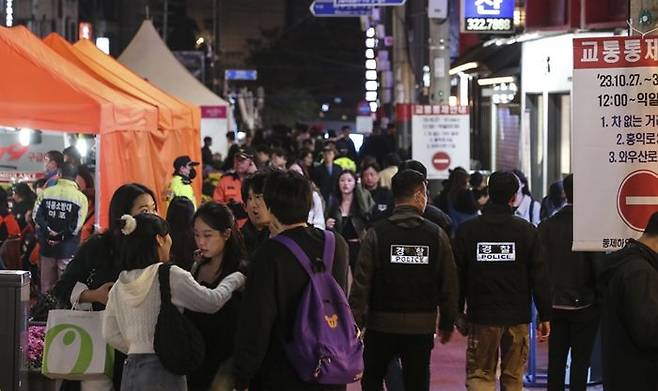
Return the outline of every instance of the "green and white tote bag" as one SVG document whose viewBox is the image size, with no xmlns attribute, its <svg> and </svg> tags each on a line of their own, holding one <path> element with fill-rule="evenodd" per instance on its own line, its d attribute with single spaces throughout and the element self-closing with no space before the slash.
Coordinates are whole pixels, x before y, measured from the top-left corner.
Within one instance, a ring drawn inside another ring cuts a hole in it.
<svg viewBox="0 0 658 391">
<path fill-rule="evenodd" d="M 102 321 L 103 311 L 51 310 L 48 315 L 45 338 L 42 368 L 42 373 L 49 378 L 58 379 L 78 380 L 95 379 L 106 377 L 111 378 L 114 364 L 114 351 L 104 340 L 102 334 Z"/>
</svg>

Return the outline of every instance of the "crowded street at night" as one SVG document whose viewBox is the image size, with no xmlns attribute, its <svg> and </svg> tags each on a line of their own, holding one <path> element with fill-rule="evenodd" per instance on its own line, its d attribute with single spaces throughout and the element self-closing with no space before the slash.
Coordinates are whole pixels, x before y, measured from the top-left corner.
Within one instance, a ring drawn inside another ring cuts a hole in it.
<svg viewBox="0 0 658 391">
<path fill-rule="evenodd" d="M 658 391 L 658 0 L 0 0 L 0 391 L 629 391 Z"/>
</svg>

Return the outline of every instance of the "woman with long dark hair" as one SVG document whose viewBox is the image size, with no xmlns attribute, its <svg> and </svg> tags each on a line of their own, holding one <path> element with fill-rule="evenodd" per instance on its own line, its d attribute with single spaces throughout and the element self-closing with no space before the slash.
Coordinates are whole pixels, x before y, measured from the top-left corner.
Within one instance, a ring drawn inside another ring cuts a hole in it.
<svg viewBox="0 0 658 391">
<path fill-rule="evenodd" d="M 247 257 L 241 237 L 235 226 L 235 220 L 232 213 L 226 206 L 214 202 L 210 202 L 201 206 L 196 212 L 193 219 L 194 239 L 198 248 L 196 257 L 191 272 L 197 282 L 201 285 L 211 289 L 215 288 L 227 276 L 237 271 L 240 265 Z M 206 356 L 201 367 L 188 376 L 188 386 L 190 390 L 207 390 L 221 366 L 222 372 L 218 380 L 226 384 L 230 379 L 225 370 L 230 368 L 228 360 L 232 355 L 241 295 L 235 293 L 232 298 L 217 312 L 209 314 L 192 311 L 186 311 L 186 315 L 190 318 L 200 331 L 204 339 L 206 348 Z"/>
<path fill-rule="evenodd" d="M 371 195 L 358 184 L 356 174 L 352 171 L 346 170 L 339 175 L 336 187 L 336 196 L 331 195 L 328 205 L 326 215 L 326 228 L 331 229 L 341 234 L 348 241 L 349 251 L 350 267 L 354 268 L 360 246 L 360 242 L 365 236 L 374 204 Z"/>
<path fill-rule="evenodd" d="M 186 197 L 177 196 L 172 199 L 168 206 L 166 219 L 171 231 L 172 243 L 170 261 L 182 268 L 189 271 L 192 265 L 195 247 L 192 222 L 195 211 L 194 205 L 190 199 Z"/>
<path fill-rule="evenodd" d="M 157 207 L 154 194 L 148 187 L 138 183 L 124 184 L 116 190 L 111 198 L 109 210 L 109 228 L 105 231 L 89 238 L 80 248 L 55 286 L 53 292 L 59 301 L 80 309 L 92 309 L 96 311 L 101 311 L 105 309 L 109 290 L 121 271 L 117 258 L 116 244 L 121 234 L 120 217 L 127 214 L 134 215 L 145 213 L 157 213 Z M 118 354 L 115 361 L 115 367 L 113 379 L 114 389 L 119 390 L 123 365 L 122 362 L 125 356 Z M 112 384 L 95 385 L 97 390 L 112 390 Z"/>
<path fill-rule="evenodd" d="M 172 243 L 167 222 L 156 214 L 141 214 L 134 217 L 127 215 L 121 217 L 121 236 L 118 241 L 117 250 L 118 260 L 122 270 L 118 279 L 110 291 L 103 319 L 103 336 L 111 346 L 127 354 L 121 386 L 122 391 L 145 390 L 150 389 L 179 391 L 187 389 L 185 377 L 168 371 L 163 365 L 154 348 L 155 331 L 161 304 L 161 294 L 158 276 L 160 265 L 164 262 L 168 262 Z M 180 310 L 185 309 L 208 313 L 213 313 L 221 309 L 230 299 L 233 292 L 244 284 L 245 278 L 242 273 L 236 272 L 229 275 L 221 281 L 215 289 L 209 289 L 198 284 L 190 273 L 176 266 L 171 266 L 169 273 L 171 303 Z"/>
</svg>

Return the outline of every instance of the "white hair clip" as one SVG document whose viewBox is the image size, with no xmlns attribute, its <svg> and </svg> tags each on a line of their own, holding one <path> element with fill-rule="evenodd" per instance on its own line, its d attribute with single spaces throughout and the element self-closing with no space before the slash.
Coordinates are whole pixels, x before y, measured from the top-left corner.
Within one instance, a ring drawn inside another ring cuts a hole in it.
<svg viewBox="0 0 658 391">
<path fill-rule="evenodd" d="M 134 217 L 128 214 L 126 214 L 121 217 L 121 219 L 124 223 L 122 228 L 121 231 L 123 235 L 130 235 L 136 229 L 137 225 L 137 223 Z"/>
</svg>

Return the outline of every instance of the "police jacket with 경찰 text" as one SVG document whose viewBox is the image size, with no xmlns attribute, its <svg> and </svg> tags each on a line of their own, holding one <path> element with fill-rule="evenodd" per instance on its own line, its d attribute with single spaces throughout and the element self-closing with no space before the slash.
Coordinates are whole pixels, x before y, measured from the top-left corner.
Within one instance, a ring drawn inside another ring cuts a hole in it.
<svg viewBox="0 0 658 391">
<path fill-rule="evenodd" d="M 460 287 L 459 308 L 462 312 L 466 301 L 468 320 L 476 324 L 495 325 L 510 325 L 530 323 L 531 315 L 531 305 L 533 298 L 542 321 L 550 320 L 551 308 L 551 295 L 548 277 L 545 267 L 539 254 L 540 250 L 535 227 L 521 218 L 514 216 L 511 207 L 504 205 L 488 204 L 483 210 L 483 214 L 463 223 L 457 231 L 454 244 L 455 250 L 455 259 L 459 275 Z"/>
<path fill-rule="evenodd" d="M 87 197 L 80 191 L 76 182 L 72 180 L 60 178 L 55 185 L 45 189 L 37 198 L 34 209 L 35 220 L 40 246 L 40 252 L 42 256 L 57 258 L 71 258 L 79 248 L 79 233 L 87 217 L 88 203 Z"/>
<path fill-rule="evenodd" d="M 458 287 L 456 270 L 448 236 L 441 228 L 425 219 L 412 206 L 398 206 L 391 217 L 376 223 L 369 229 L 361 246 L 349 300 L 357 325 L 382 332 L 405 334 L 430 334 L 436 332 L 437 308 L 440 313 L 439 330 L 452 330 L 456 315 Z"/>
</svg>

